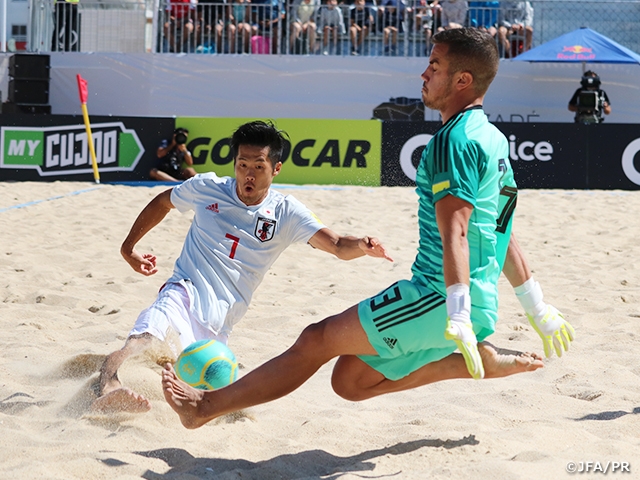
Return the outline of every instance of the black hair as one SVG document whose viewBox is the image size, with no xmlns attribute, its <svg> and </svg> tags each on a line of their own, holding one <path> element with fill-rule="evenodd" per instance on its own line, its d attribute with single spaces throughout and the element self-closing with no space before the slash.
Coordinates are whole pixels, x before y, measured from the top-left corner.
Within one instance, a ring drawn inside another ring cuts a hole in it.
<svg viewBox="0 0 640 480">
<path fill-rule="evenodd" d="M 230 144 L 234 160 L 235 160 L 238 154 L 239 147 L 242 145 L 254 146 L 263 148 L 269 147 L 268 157 L 274 168 L 277 163 L 282 161 L 281 159 L 286 140 L 284 135 L 288 136 L 284 131 L 277 129 L 271 121 L 266 122 L 257 120 L 242 125 L 233 133 Z"/>
<path fill-rule="evenodd" d="M 475 91 L 480 94 L 485 94 L 498 71 L 499 63 L 499 55 L 496 43 L 492 36 L 488 33 L 476 28 L 458 28 L 441 31 L 432 37 L 432 44 L 442 44 L 448 46 L 447 58 L 449 59 L 449 73 L 453 74 L 462 71 L 470 72 L 473 77 L 475 85 Z"/>
<path fill-rule="evenodd" d="M 185 128 L 179 127 L 174 130 L 174 134 L 176 134 L 183 133 L 188 135 L 189 134 L 189 130 Z"/>
</svg>

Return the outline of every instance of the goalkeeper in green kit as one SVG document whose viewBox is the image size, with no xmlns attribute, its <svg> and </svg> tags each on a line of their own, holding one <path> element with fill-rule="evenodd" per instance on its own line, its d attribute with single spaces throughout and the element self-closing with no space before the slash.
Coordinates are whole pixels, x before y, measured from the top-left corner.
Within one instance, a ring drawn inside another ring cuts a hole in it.
<svg viewBox="0 0 640 480">
<path fill-rule="evenodd" d="M 504 135 L 488 121 L 482 106 L 485 94 L 498 70 L 499 58 L 495 40 L 485 32 L 471 28 L 445 30 L 435 35 L 428 68 L 423 74 L 422 100 L 426 106 L 441 113 L 443 124 L 426 147 L 417 170 L 418 218 L 420 241 L 410 280 L 401 280 L 340 313 L 306 327 L 290 348 L 225 388 L 211 391 L 196 390 L 179 380 L 169 363 L 162 372 L 164 397 L 186 428 L 196 428 L 221 415 L 277 399 L 297 389 L 323 365 L 337 357 L 331 380 L 332 389 L 346 400 L 357 401 L 450 379 L 503 377 L 533 371 L 543 367 L 542 357 L 532 353 L 504 352 L 484 340 L 494 332 L 498 314 L 498 279 L 502 270 L 511 283 L 533 326 L 542 338 L 545 352 L 549 356 L 554 348 L 559 356 L 566 350 L 573 338 L 573 330 L 558 311 L 544 302 L 541 289 L 532 277 L 524 256 L 510 230 L 517 197 L 517 190 L 509 160 L 508 142 Z"/>
</svg>

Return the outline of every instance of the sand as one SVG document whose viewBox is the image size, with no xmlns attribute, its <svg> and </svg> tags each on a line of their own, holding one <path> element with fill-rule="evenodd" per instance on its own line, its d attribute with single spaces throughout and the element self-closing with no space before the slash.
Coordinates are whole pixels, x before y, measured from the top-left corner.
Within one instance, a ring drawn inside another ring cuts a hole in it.
<svg viewBox="0 0 640 480">
<path fill-rule="evenodd" d="M 121 371 L 122 382 L 151 399 L 152 411 L 142 414 L 97 415 L 90 412 L 99 366 L 105 355 L 121 347 L 138 313 L 152 302 L 158 289 L 169 276 L 192 217 L 174 211 L 139 243 L 139 250 L 157 255 L 161 271 L 151 278 L 136 274 L 119 255 L 120 244 L 140 210 L 166 186 L 140 187 L 72 182 L 0 184 L 0 479 L 351 479 L 374 478 L 425 479 L 564 479 L 568 462 L 629 462 L 631 471 L 622 478 L 638 478 L 640 467 L 640 338 L 636 329 L 640 318 L 640 246 L 636 219 L 640 206 L 640 192 L 602 191 L 522 191 L 514 226 L 548 301 L 563 312 L 578 332 L 566 356 L 546 360 L 544 370 L 488 381 L 454 380 L 353 404 L 331 392 L 329 363 L 302 388 L 285 398 L 226 417 L 193 431 L 184 428 L 162 397 L 159 362 L 174 355 L 168 344 L 159 344 L 146 354 L 126 362 Z M 288 347 L 306 325 L 344 309 L 401 278 L 408 278 L 417 245 L 416 196 L 412 188 L 324 187 L 282 188 L 311 207 L 337 233 L 378 236 L 390 250 L 395 263 L 366 257 L 345 263 L 300 243 L 286 250 L 264 279 L 245 318 L 237 325 L 229 344 L 243 367 L 241 375 Z M 541 341 L 530 327 L 508 283 L 501 278 L 500 323 L 490 341 L 502 347 L 542 353 Z"/>
</svg>

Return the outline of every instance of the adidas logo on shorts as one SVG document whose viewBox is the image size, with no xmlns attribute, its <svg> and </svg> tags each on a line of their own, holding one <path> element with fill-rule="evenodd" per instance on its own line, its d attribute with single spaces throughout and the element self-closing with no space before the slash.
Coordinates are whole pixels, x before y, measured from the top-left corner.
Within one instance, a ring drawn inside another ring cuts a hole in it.
<svg viewBox="0 0 640 480">
<path fill-rule="evenodd" d="M 383 337 L 384 342 L 388 345 L 389 348 L 393 349 L 395 346 L 397 342 L 397 339 L 393 338 L 385 337 Z"/>
</svg>

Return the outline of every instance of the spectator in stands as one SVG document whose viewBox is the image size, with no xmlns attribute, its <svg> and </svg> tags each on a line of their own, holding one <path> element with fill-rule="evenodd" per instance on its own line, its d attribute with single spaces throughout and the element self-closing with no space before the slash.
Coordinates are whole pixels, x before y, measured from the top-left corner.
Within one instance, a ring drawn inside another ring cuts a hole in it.
<svg viewBox="0 0 640 480">
<path fill-rule="evenodd" d="M 436 7 L 441 6 L 441 23 L 437 30 L 441 31 L 445 29 L 463 28 L 466 24 L 468 6 L 468 2 L 463 0 L 434 0 L 432 5 Z"/>
<path fill-rule="evenodd" d="M 216 52 L 221 53 L 225 52 L 224 37 L 225 28 L 230 21 L 231 13 L 231 6 L 226 4 L 228 0 L 200 0 L 196 8 L 195 19 L 195 30 L 193 36 L 193 43 L 196 47 L 196 52 Z"/>
<path fill-rule="evenodd" d="M 406 9 L 405 4 L 400 0 L 385 0 L 382 7 L 383 48 L 384 47 L 384 55 L 396 55 L 398 34 L 404 32 L 404 17 Z"/>
<path fill-rule="evenodd" d="M 581 81 L 581 87 L 577 89 L 568 104 L 568 109 L 576 114 L 574 119 L 576 123 L 589 124 L 600 123 L 605 120 L 603 114 L 609 115 L 611 112 L 611 107 L 608 96 L 605 91 L 600 89 L 601 80 L 595 72 L 588 71 L 583 74 Z"/>
<path fill-rule="evenodd" d="M 189 41 L 195 45 L 195 53 L 206 53 L 215 52 L 215 41 L 213 35 L 213 27 L 205 20 L 208 18 L 209 6 L 201 4 L 196 6 L 195 12 L 194 27 L 192 35 Z"/>
<path fill-rule="evenodd" d="M 374 22 L 370 9 L 365 7 L 365 0 L 355 0 L 355 5 L 350 8 L 350 28 L 351 50 L 351 55 L 358 55 L 362 53 L 362 48 L 365 40 L 370 32 Z"/>
<path fill-rule="evenodd" d="M 431 38 L 433 31 L 433 7 L 425 0 L 412 0 L 412 6 L 407 8 L 407 15 L 413 19 L 414 32 L 418 33 L 422 30 L 424 32 L 425 48 L 424 52 L 425 56 L 429 56 L 431 48 Z"/>
<path fill-rule="evenodd" d="M 320 6 L 320 0 L 294 0 L 290 10 L 292 18 L 290 36 L 290 50 L 293 54 L 297 51 L 304 51 L 304 47 L 296 49 L 297 44 L 302 41 L 305 41 L 308 48 L 308 53 L 314 54 L 316 50 L 316 34 L 317 26 L 315 21 L 317 11 Z"/>
<path fill-rule="evenodd" d="M 323 40 L 323 55 L 329 55 L 329 42 L 330 36 L 332 41 L 332 48 L 334 53 L 337 53 L 338 37 L 346 33 L 342 11 L 337 5 L 337 0 L 327 0 L 326 5 L 321 6 L 318 15 L 318 24 L 319 28 L 322 32 Z"/>
<path fill-rule="evenodd" d="M 150 171 L 150 177 L 154 180 L 176 182 L 190 178 L 196 175 L 195 170 L 191 167 L 193 164 L 193 158 L 186 146 L 189 131 L 184 128 L 177 128 L 174 132 L 171 141 L 164 139 L 157 150 L 157 156 L 159 159 L 158 165 Z M 183 164 L 188 165 L 183 168 Z"/>
<path fill-rule="evenodd" d="M 511 58 L 516 56 L 521 53 L 530 49 L 532 45 L 533 29 L 533 7 L 529 1 L 516 2 L 514 1 L 503 1 L 501 4 L 500 18 L 498 24 L 498 36 L 503 52 L 500 53 L 506 58 Z"/>
<path fill-rule="evenodd" d="M 280 10 L 278 0 L 252 0 L 254 22 L 257 26 L 256 36 L 261 37 L 270 42 L 271 53 L 276 53 L 278 42 L 278 23 L 285 18 L 285 12 Z"/>
<path fill-rule="evenodd" d="M 205 24 L 209 26 L 208 31 L 215 31 L 215 42 L 217 53 L 225 53 L 225 47 L 224 42 L 226 29 L 228 34 L 232 21 L 232 6 L 227 4 L 227 0 L 200 0 L 200 1 L 204 8 Z M 228 48 L 231 48 L 229 44 Z"/>
<path fill-rule="evenodd" d="M 238 42 L 242 45 L 241 53 L 250 53 L 250 43 L 251 37 L 257 33 L 257 26 L 251 24 L 251 14 L 250 7 L 246 4 L 250 3 L 250 0 L 235 0 L 231 6 L 231 10 L 228 27 L 228 40 L 230 53 L 236 53 Z"/>
<path fill-rule="evenodd" d="M 469 12 L 468 17 L 469 27 L 475 27 L 487 32 L 494 38 L 497 33 L 497 27 L 500 8 L 500 2 L 496 1 L 471 1 L 469 4 Z"/>
<path fill-rule="evenodd" d="M 178 53 L 189 52 L 192 36 L 195 30 L 194 19 L 197 0 L 171 0 L 167 5 L 167 20 L 164 25 L 164 35 L 168 42 L 168 48 L 169 52 Z"/>
</svg>

